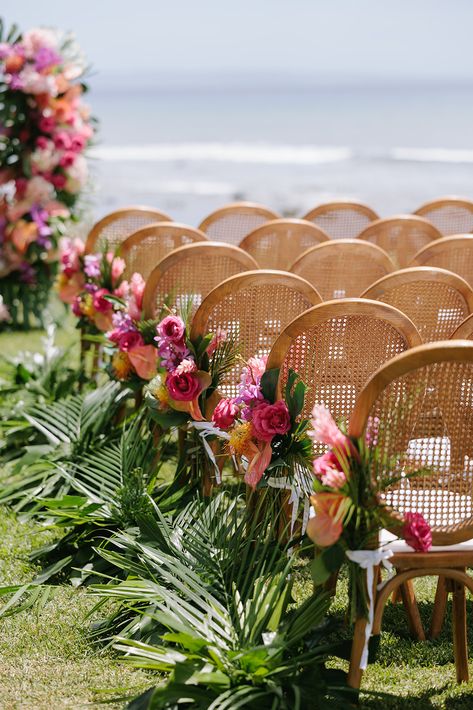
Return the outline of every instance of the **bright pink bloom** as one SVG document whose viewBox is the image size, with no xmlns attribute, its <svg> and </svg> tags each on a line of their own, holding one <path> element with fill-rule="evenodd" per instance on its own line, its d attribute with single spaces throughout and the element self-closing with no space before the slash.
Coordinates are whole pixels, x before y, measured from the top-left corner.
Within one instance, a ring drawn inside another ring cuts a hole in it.
<svg viewBox="0 0 473 710">
<path fill-rule="evenodd" d="M 215 351 L 221 343 L 225 342 L 227 335 L 227 331 L 223 329 L 219 325 L 207 349 L 207 354 L 208 352 L 209 357 L 212 356 Z"/>
<path fill-rule="evenodd" d="M 70 134 L 66 131 L 58 131 L 53 138 L 55 147 L 60 150 L 69 150 L 71 147 L 71 139 Z"/>
<path fill-rule="evenodd" d="M 432 547 L 432 532 L 429 524 L 420 513 L 412 512 L 407 512 L 404 517 L 404 525 L 402 531 L 402 535 L 408 545 L 417 551 L 426 552 Z"/>
<path fill-rule="evenodd" d="M 313 465 L 315 475 L 320 479 L 323 485 L 338 489 L 342 487 L 346 482 L 346 476 L 341 467 L 337 457 L 333 451 L 329 451 L 321 456 L 314 460 Z"/>
<path fill-rule="evenodd" d="M 64 168 L 66 168 L 71 167 L 74 163 L 76 159 L 76 153 L 72 151 L 69 150 L 64 152 L 59 161 L 59 165 Z"/>
<path fill-rule="evenodd" d="M 131 329 L 126 331 L 119 337 L 118 342 L 118 346 L 121 351 L 128 352 L 144 345 L 144 341 L 141 335 L 137 329 Z"/>
<path fill-rule="evenodd" d="M 177 374 L 173 373 L 169 374 L 166 380 L 166 386 L 172 399 L 185 402 L 189 402 L 195 399 L 199 396 L 203 389 L 202 383 L 195 373 L 183 372 L 185 373 Z"/>
<path fill-rule="evenodd" d="M 212 417 L 212 422 L 220 429 L 226 430 L 232 426 L 238 413 L 238 407 L 231 398 L 226 399 L 221 399 L 215 408 Z"/>
<path fill-rule="evenodd" d="M 197 366 L 194 360 L 190 358 L 184 358 L 174 370 L 174 374 L 178 375 L 184 373 L 197 372 Z"/>
<path fill-rule="evenodd" d="M 42 117 L 39 122 L 39 129 L 44 133 L 51 133 L 54 129 L 56 124 L 54 118 L 50 117 Z"/>
<path fill-rule="evenodd" d="M 131 278 L 130 283 L 131 296 L 127 306 L 127 310 L 130 316 L 134 320 L 139 320 L 141 317 L 142 309 L 143 295 L 146 283 L 140 273 L 134 273 Z"/>
<path fill-rule="evenodd" d="M 113 283 L 116 283 L 120 278 L 124 272 L 126 267 L 126 264 L 123 258 L 115 257 L 112 262 L 111 267 L 111 274 Z"/>
<path fill-rule="evenodd" d="M 110 295 L 110 292 L 105 288 L 101 288 L 96 291 L 93 295 L 93 306 L 96 311 L 100 313 L 106 313 L 112 310 L 113 306 L 111 302 L 104 297 Z"/>
<path fill-rule="evenodd" d="M 282 399 L 273 404 L 269 404 L 263 403 L 256 406 L 253 411 L 252 422 L 252 430 L 254 435 L 258 440 L 263 441 L 270 442 L 275 435 L 282 435 L 287 433 L 291 427 L 291 422 L 289 412 L 287 406 Z"/>
<path fill-rule="evenodd" d="M 307 432 L 314 442 L 322 443 L 332 447 L 337 447 L 343 450 L 350 450 L 350 441 L 346 435 L 341 432 L 334 420 L 329 410 L 323 405 L 317 405 L 313 408 L 311 422 L 314 429 Z"/>
<path fill-rule="evenodd" d="M 157 329 L 158 336 L 163 339 L 171 342 L 180 344 L 183 339 L 185 331 L 185 325 L 181 318 L 173 315 L 170 315 L 166 317 L 158 324 Z"/>
</svg>

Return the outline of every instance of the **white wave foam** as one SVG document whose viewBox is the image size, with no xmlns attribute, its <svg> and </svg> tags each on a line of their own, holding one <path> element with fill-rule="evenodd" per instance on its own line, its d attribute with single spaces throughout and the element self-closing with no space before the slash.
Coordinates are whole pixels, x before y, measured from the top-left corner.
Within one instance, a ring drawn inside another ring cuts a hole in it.
<svg viewBox="0 0 473 710">
<path fill-rule="evenodd" d="M 237 188 L 229 183 L 197 180 L 197 181 L 176 180 L 160 181 L 146 180 L 146 187 L 148 191 L 154 191 L 161 194 L 177 195 L 182 194 L 187 195 L 210 196 L 230 196 L 236 192 Z"/>
<path fill-rule="evenodd" d="M 220 162 L 262 164 L 296 164 L 307 165 L 346 161 L 352 157 L 352 151 L 346 147 L 322 147 L 310 145 L 285 145 L 241 143 L 164 143 L 158 144 L 112 146 L 100 146 L 91 151 L 94 157 L 107 161 L 114 162 L 130 161 L 137 162 L 171 162 L 175 161 L 194 162 Z"/>
<path fill-rule="evenodd" d="M 459 163 L 473 163 L 473 150 L 469 149 L 454 149 L 432 148 L 394 148 L 390 153 L 390 158 L 401 161 L 422 162 Z"/>
</svg>

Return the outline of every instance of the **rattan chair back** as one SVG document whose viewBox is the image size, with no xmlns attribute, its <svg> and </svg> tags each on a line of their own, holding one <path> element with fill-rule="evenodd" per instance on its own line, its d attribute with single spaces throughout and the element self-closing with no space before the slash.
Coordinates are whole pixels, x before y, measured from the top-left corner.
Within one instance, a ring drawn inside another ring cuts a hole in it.
<svg viewBox="0 0 473 710">
<path fill-rule="evenodd" d="M 422 249 L 415 255 L 410 264 L 412 266 L 427 266 L 443 268 L 453 272 L 459 275 L 463 278 L 473 287 L 473 235 L 455 235 L 442 238 L 428 245 Z"/>
<path fill-rule="evenodd" d="M 445 197 L 424 204 L 415 211 L 415 214 L 424 217 L 434 224 L 444 236 L 473 232 L 473 201 L 455 197 Z"/>
<path fill-rule="evenodd" d="M 172 221 L 170 217 L 164 213 L 153 208 L 142 206 L 131 206 L 133 207 L 122 208 L 110 213 L 102 218 L 93 226 L 88 235 L 86 241 L 86 252 L 89 253 L 101 248 L 106 244 L 113 251 L 119 247 L 126 238 L 142 227 L 155 222 L 166 221 Z"/>
<path fill-rule="evenodd" d="M 473 537 L 473 343 L 463 340 L 451 340 L 427 344 L 400 355 L 380 369 L 372 378 L 358 397 L 351 419 L 349 430 L 353 436 L 362 436 L 377 442 L 378 462 L 373 468 L 373 474 L 386 492 L 380 495 L 381 500 L 391 507 L 395 516 L 401 516 L 409 511 L 422 513 L 432 527 L 434 545 L 453 544 Z M 386 481 L 395 475 L 401 480 L 386 487 Z"/>
<path fill-rule="evenodd" d="M 248 234 L 266 222 L 278 218 L 278 214 L 266 207 L 255 203 L 247 202 L 239 202 L 227 205 L 213 212 L 204 219 L 199 226 L 199 229 L 208 235 L 209 239 L 236 245 L 239 245 L 243 238 Z"/>
<path fill-rule="evenodd" d="M 228 338 L 239 344 L 241 361 L 227 376 L 221 391 L 225 396 L 236 396 L 238 392 L 238 385 L 243 366 L 250 357 L 268 355 L 277 338 L 288 324 L 298 315 L 322 301 L 321 297 L 309 283 L 300 277 L 286 272 L 273 270 L 261 270 L 243 273 L 233 276 L 221 283 L 208 294 L 202 302 L 193 319 L 192 336 L 203 335 L 209 332 L 224 332 Z"/>
<path fill-rule="evenodd" d="M 323 404 L 330 409 L 335 419 L 347 423 L 358 395 L 372 374 L 383 364 L 397 354 L 421 342 L 417 329 L 407 316 L 392 306 L 380 302 L 361 299 L 343 299 L 324 303 L 310 309 L 295 319 L 286 327 L 273 346 L 267 364 L 267 368 L 280 368 L 279 389 L 283 393 L 290 368 L 294 370 L 308 386 L 303 412 L 303 416 L 309 416 L 315 404 Z M 322 454 L 325 447 L 319 446 L 315 450 Z"/>
<path fill-rule="evenodd" d="M 395 270 L 394 265 L 388 255 L 378 246 L 356 239 L 344 239 L 333 241 L 324 242 L 306 251 L 292 264 L 290 271 L 301 276 L 310 282 L 317 290 L 325 301 L 338 298 L 357 297 L 376 280 Z"/>
<path fill-rule="evenodd" d="M 456 339 L 473 340 L 473 314 L 467 317 L 451 335 L 451 339 Z"/>
<path fill-rule="evenodd" d="M 359 238 L 381 247 L 391 258 L 394 264 L 399 268 L 404 268 L 421 248 L 442 237 L 442 235 L 436 227 L 425 219 L 421 217 L 410 215 L 401 215 L 377 220 L 372 223 L 359 234 Z"/>
<path fill-rule="evenodd" d="M 269 221 L 246 236 L 241 242 L 239 246 L 253 256 L 261 268 L 283 270 L 288 270 L 296 258 L 309 248 L 330 239 L 328 236 L 314 224 L 305 220 L 295 219 L 278 219 Z"/>
<path fill-rule="evenodd" d="M 201 231 L 189 226 L 174 222 L 158 222 L 139 229 L 126 239 L 121 246 L 121 256 L 126 260 L 126 268 L 125 277 L 129 278 L 134 272 L 140 273 L 146 280 L 157 263 L 171 252 L 180 247 L 197 242 L 208 241 L 208 237 Z"/>
<path fill-rule="evenodd" d="M 428 342 L 450 338 L 459 325 L 473 310 L 473 290 L 465 280 L 452 272 L 442 269 L 427 267 L 414 267 L 391 273 L 376 282 L 363 293 L 362 297 L 389 303 L 403 312 L 414 322 L 424 342 Z"/>
<path fill-rule="evenodd" d="M 372 221 L 379 219 L 379 215 L 369 207 L 357 201 L 335 201 L 330 203 L 322 204 L 309 211 L 303 218 L 314 223 L 333 239 L 341 239 L 356 238 L 363 229 Z"/>
<path fill-rule="evenodd" d="M 214 242 L 199 242 L 178 248 L 162 259 L 154 268 L 147 280 L 143 298 L 143 308 L 146 318 L 153 318 L 159 316 L 165 303 L 169 308 L 181 308 L 192 297 L 194 312 L 208 293 L 222 281 L 231 276 L 243 272 L 258 269 L 258 265 L 250 255 L 235 246 Z"/>
</svg>

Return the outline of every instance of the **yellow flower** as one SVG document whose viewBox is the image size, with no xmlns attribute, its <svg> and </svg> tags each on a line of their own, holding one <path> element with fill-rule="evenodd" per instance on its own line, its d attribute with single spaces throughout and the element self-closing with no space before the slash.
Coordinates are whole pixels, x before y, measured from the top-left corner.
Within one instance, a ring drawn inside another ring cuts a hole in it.
<svg viewBox="0 0 473 710">
<path fill-rule="evenodd" d="M 86 294 L 81 304 L 81 310 L 84 315 L 92 319 L 95 315 L 95 310 L 93 304 L 93 299 L 91 294 Z"/>
<path fill-rule="evenodd" d="M 230 434 L 228 445 L 233 454 L 246 455 L 252 444 L 251 440 L 252 438 L 252 429 L 251 422 L 244 422 L 234 427 Z"/>
<path fill-rule="evenodd" d="M 113 356 L 112 361 L 112 366 L 117 379 L 123 380 L 127 379 L 129 375 L 132 370 L 132 366 L 128 357 L 127 353 L 121 351 L 117 351 Z"/>
<path fill-rule="evenodd" d="M 151 380 L 147 387 L 147 391 L 157 400 L 162 408 L 169 407 L 170 397 L 169 393 L 166 387 L 161 375 L 157 375 L 157 376 Z"/>
</svg>

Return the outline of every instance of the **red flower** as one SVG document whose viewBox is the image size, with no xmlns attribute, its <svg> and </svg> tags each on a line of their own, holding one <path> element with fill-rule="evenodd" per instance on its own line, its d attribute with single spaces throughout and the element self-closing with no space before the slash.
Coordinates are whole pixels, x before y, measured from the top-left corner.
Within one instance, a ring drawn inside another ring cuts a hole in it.
<svg viewBox="0 0 473 710">
<path fill-rule="evenodd" d="M 239 409 L 232 399 L 221 399 L 215 408 L 212 416 L 212 420 L 215 425 L 221 429 L 225 430 L 232 426 Z"/>
<path fill-rule="evenodd" d="M 197 398 L 203 389 L 202 383 L 196 373 L 192 372 L 184 372 L 180 374 L 173 373 L 169 375 L 166 381 L 167 388 L 172 399 L 179 401 L 188 402 Z"/>
<path fill-rule="evenodd" d="M 109 311 L 113 308 L 112 303 L 103 297 L 111 294 L 106 288 L 101 288 L 96 291 L 93 296 L 93 305 L 94 309 L 100 313 L 105 313 Z"/>
<path fill-rule="evenodd" d="M 432 532 L 429 524 L 420 513 L 409 512 L 404 515 L 404 525 L 402 531 L 402 535 L 408 545 L 417 551 L 423 552 L 427 552 L 432 545 Z"/>
<path fill-rule="evenodd" d="M 183 339 L 185 331 L 185 326 L 183 320 L 177 316 L 170 315 L 166 317 L 158 324 L 157 329 L 158 335 L 162 338 L 170 341 L 174 343 L 181 343 Z"/>
<path fill-rule="evenodd" d="M 118 346 L 121 351 L 128 352 L 135 348 L 143 346 L 144 342 L 142 337 L 138 330 L 134 330 L 130 329 L 121 335 L 118 340 Z"/>
<path fill-rule="evenodd" d="M 254 436 L 261 441 L 270 442 L 275 435 L 282 435 L 288 432 L 291 426 L 291 422 L 288 409 L 284 401 L 280 400 L 273 404 L 262 403 L 258 405 L 253 409 L 252 426 Z"/>
</svg>

